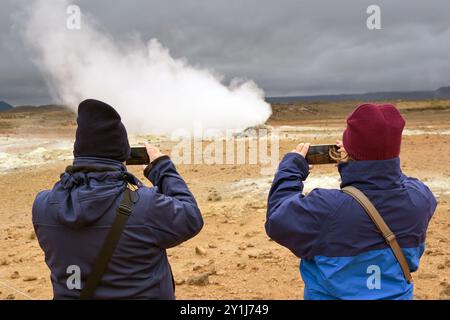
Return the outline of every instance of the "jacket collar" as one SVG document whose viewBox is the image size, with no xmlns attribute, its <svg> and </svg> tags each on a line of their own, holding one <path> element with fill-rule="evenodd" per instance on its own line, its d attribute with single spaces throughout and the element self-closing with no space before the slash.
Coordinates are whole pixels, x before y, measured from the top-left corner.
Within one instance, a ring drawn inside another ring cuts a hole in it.
<svg viewBox="0 0 450 320">
<path fill-rule="evenodd" d="M 81 166 L 85 165 L 92 166 L 100 166 L 98 167 L 105 166 L 110 167 L 116 169 L 116 170 L 127 171 L 127 169 L 125 165 L 121 162 L 116 160 L 104 158 L 92 157 L 76 157 L 73 162 L 74 167 L 75 166 Z"/>
<path fill-rule="evenodd" d="M 106 178 L 112 178 L 121 179 L 125 178 L 128 182 L 134 185 L 139 187 L 143 186 L 142 182 L 135 176 L 132 173 L 128 172 L 126 167 L 121 161 L 111 159 L 95 157 L 76 157 L 73 162 L 73 166 L 96 166 L 100 167 L 104 166 L 112 168 L 118 170 L 114 172 L 102 172 L 104 173 L 97 172 L 93 172 L 86 175 L 84 174 L 79 174 L 69 175 L 66 173 L 62 176 L 86 177 L 84 176 L 94 177 L 102 180 Z"/>
<path fill-rule="evenodd" d="M 347 163 L 338 164 L 338 168 L 341 176 L 341 188 L 350 185 L 363 190 L 382 190 L 399 188 L 401 185 L 401 180 L 402 174 L 400 166 L 400 161 L 399 157 L 386 160 L 356 161 L 352 161 Z"/>
</svg>

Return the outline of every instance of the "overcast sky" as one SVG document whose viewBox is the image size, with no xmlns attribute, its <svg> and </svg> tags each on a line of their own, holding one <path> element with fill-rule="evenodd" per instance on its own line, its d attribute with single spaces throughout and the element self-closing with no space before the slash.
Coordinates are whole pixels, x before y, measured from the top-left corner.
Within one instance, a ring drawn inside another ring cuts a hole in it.
<svg viewBox="0 0 450 320">
<path fill-rule="evenodd" d="M 83 13 L 94 16 L 102 28 L 114 37 L 120 38 L 139 33 L 144 41 L 156 37 L 167 47 L 175 57 L 184 57 L 192 64 L 213 69 L 225 77 L 224 81 L 234 77 L 243 77 L 254 80 L 270 96 L 405 90 L 433 89 L 450 84 L 450 1 L 446 0 L 388 0 L 384 1 L 376 0 L 311 0 L 307 1 L 297 0 L 178 0 L 115 0 L 80 0 L 73 3 L 79 4 Z M 0 0 L 0 99 L 15 104 L 41 104 L 53 102 L 50 96 L 43 78 L 31 61 L 31 56 L 24 46 L 13 26 L 13 16 L 26 2 L 14 0 Z M 381 7 L 381 30 L 369 30 L 366 26 L 366 8 L 374 3 Z"/>
</svg>

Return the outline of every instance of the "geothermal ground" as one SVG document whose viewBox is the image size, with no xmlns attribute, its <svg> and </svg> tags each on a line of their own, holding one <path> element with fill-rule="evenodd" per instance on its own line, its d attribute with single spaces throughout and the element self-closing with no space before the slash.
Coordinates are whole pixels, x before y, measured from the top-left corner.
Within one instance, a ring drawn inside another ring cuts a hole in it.
<svg viewBox="0 0 450 320">
<path fill-rule="evenodd" d="M 176 294 L 178 299 L 302 299 L 303 285 L 299 272 L 299 261 L 292 253 L 269 240 L 264 231 L 266 200 L 274 169 L 254 164 L 236 165 L 203 164 L 189 165 L 182 164 L 177 166 L 197 198 L 205 220 L 204 229 L 197 237 L 169 251 L 169 257 L 177 285 Z M 25 108 L 0 113 L 0 299 L 52 299 L 49 271 L 34 234 L 31 222 L 31 206 L 37 192 L 52 187 L 71 160 L 71 151 L 75 129 L 75 115 L 69 111 L 58 107 Z M 430 225 L 426 243 L 427 247 L 418 272 L 413 274 L 415 281 L 415 298 L 420 299 L 450 299 L 450 101 L 397 102 L 407 121 L 401 156 L 403 171 L 408 175 L 422 179 L 433 191 L 440 201 Z M 280 143 L 280 156 L 294 148 L 298 142 L 335 143 L 345 126 L 345 117 L 357 103 L 304 103 L 297 105 L 274 106 L 274 113 L 266 125 L 270 130 L 277 129 L 282 139 Z M 306 183 L 307 190 L 317 187 L 337 187 L 339 182 L 336 168 L 332 164 L 314 167 Z M 174 144 L 163 137 L 130 136 L 134 145 L 149 138 L 166 152 Z M 145 182 L 140 166 L 128 168 Z"/>
</svg>

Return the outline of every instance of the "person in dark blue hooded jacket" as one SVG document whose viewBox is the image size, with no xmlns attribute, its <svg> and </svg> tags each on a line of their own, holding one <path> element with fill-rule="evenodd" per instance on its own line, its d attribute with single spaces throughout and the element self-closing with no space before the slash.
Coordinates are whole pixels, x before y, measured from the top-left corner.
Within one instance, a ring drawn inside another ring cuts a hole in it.
<svg viewBox="0 0 450 320">
<path fill-rule="evenodd" d="M 304 299 L 413 299 L 413 283 L 406 280 L 399 263 L 375 225 L 358 202 L 340 190 L 315 188 L 308 195 L 303 195 L 303 182 L 308 176 L 310 167 L 305 159 L 310 144 L 301 143 L 283 158 L 276 173 L 268 199 L 266 232 L 273 240 L 289 249 L 301 259 L 300 270 L 305 285 Z M 391 105 L 379 105 L 365 104 L 360 106 L 349 116 L 343 138 L 343 142 L 339 142 L 339 161 L 338 168 L 341 178 L 341 188 L 352 185 L 362 191 L 374 205 L 395 235 L 407 262 L 410 272 L 416 271 L 425 246 L 425 238 L 428 224 L 436 208 L 436 200 L 429 188 L 417 179 L 408 177 L 402 173 L 399 159 L 401 139 L 405 121 L 397 109 Z"/>
<path fill-rule="evenodd" d="M 147 149 L 151 162 L 143 173 L 155 187 L 145 187 L 138 179 L 128 172 L 123 162 L 129 158 L 130 148 L 126 130 L 119 115 L 111 106 L 96 100 L 86 100 L 79 104 L 73 166 L 96 168 L 100 170 L 70 172 L 68 169 L 52 189 L 40 192 L 35 199 L 32 212 L 34 226 L 39 243 L 45 254 L 45 260 L 51 272 L 51 279 L 55 299 L 78 299 L 81 291 L 90 273 L 105 238 L 111 227 L 128 182 L 137 186 L 137 200 L 134 205 L 133 211 L 126 224 L 117 246 L 93 295 L 93 299 L 175 299 L 174 284 L 166 249 L 176 246 L 193 237 L 202 229 L 203 220 L 195 199 L 169 157 L 162 155 L 158 149 L 147 144 Z M 78 286 L 75 278 L 78 272 L 80 277 Z"/>
</svg>

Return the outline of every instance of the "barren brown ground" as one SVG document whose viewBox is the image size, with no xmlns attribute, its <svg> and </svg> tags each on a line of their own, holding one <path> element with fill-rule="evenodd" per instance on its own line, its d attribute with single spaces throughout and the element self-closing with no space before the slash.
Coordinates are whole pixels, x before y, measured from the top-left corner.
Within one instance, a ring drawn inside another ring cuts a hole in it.
<svg viewBox="0 0 450 320">
<path fill-rule="evenodd" d="M 292 253 L 269 240 L 264 231 L 266 191 L 257 186 L 260 180 L 269 185 L 271 176 L 262 176 L 258 165 L 179 165 L 179 170 L 197 198 L 205 219 L 204 229 L 197 237 L 169 251 L 169 257 L 177 284 L 177 299 L 303 299 L 303 284 L 298 270 L 299 261 Z M 415 176 L 434 186 L 441 186 L 438 209 L 430 224 L 427 240 L 427 248 L 418 271 L 413 275 L 415 279 L 415 298 L 420 299 L 450 299 L 450 293 L 450 195 L 448 191 L 450 176 L 450 135 L 440 133 L 450 130 L 449 101 L 426 102 L 402 102 L 398 104 L 408 121 L 407 129 L 422 129 L 433 130 L 433 134 L 426 133 L 404 136 L 402 148 L 402 168 L 407 175 Z M 52 293 L 48 270 L 32 228 L 31 219 L 31 207 L 36 193 L 41 190 L 51 188 L 69 161 L 65 161 L 23 168 L 0 173 L 0 299 L 52 299 Z M 74 133 L 74 118 L 70 112 L 50 108 L 44 111 L 26 110 L 15 113 L 0 113 L 0 136 L 21 137 L 71 137 Z M 275 126 L 288 125 L 328 128 L 332 126 L 344 129 L 345 117 L 356 104 L 352 103 L 303 104 L 292 106 L 275 106 L 274 113 L 268 124 Z M 316 166 L 309 177 L 338 174 L 334 165 Z M 327 136 L 298 138 L 315 143 L 333 143 L 340 135 L 333 133 Z M 282 140 L 280 146 L 280 156 L 293 148 L 298 141 Z M 208 276 L 208 282 L 201 285 L 190 284 L 190 280 L 201 275 Z M 140 179 L 145 180 L 139 168 L 130 168 Z M 249 181 L 245 187 L 240 188 L 240 181 Z M 196 253 L 196 247 L 200 247 L 201 254 Z"/>
</svg>

